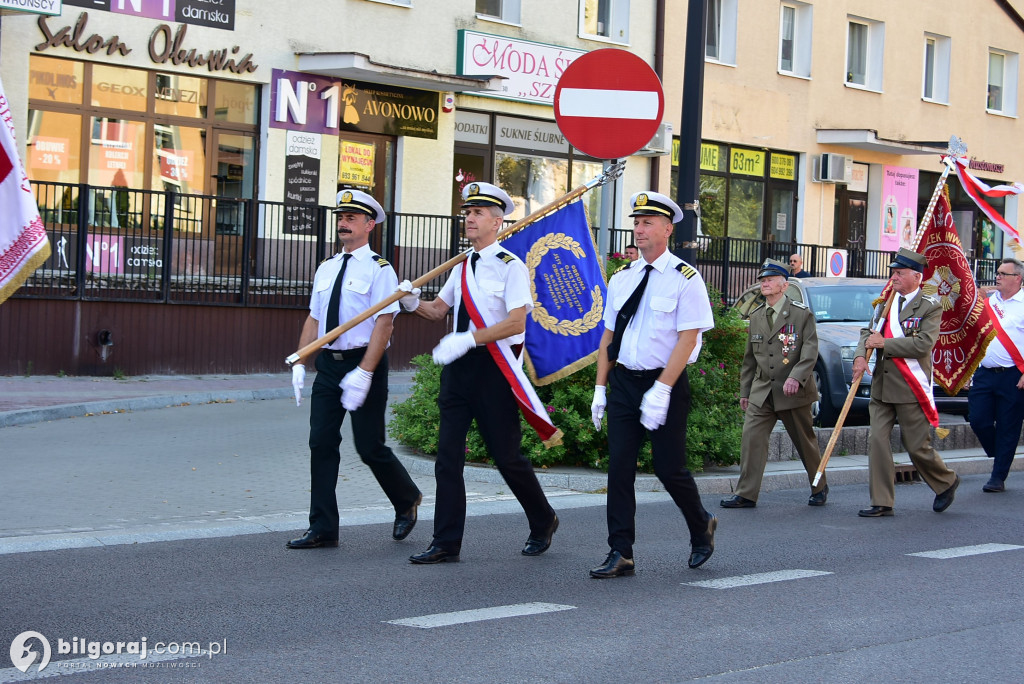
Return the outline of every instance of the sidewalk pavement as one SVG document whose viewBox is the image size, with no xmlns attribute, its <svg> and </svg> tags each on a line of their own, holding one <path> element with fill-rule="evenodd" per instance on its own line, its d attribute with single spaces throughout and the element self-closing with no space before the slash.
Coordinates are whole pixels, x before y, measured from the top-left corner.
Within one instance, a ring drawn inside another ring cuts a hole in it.
<svg viewBox="0 0 1024 684">
<path fill-rule="evenodd" d="M 0 501 L 0 553 L 91 545 L 304 529 L 308 503 L 308 401 L 295 408 L 289 373 L 276 374 L 130 377 L 123 379 L 83 377 L 0 377 L 0 462 L 10 494 Z M 354 452 L 347 421 L 343 429 L 342 464 L 338 490 L 344 525 L 390 522 L 394 513 L 367 469 Z M 538 478 L 557 508 L 603 505 L 606 474 L 585 468 L 538 468 Z M 466 464 L 471 503 L 486 504 L 486 513 L 519 510 L 498 472 L 492 467 Z M 391 443 L 426 496 L 420 519 L 432 519 L 433 460 Z M 798 460 L 768 462 L 761 491 L 808 488 L 806 475 Z M 834 485 L 867 483 L 866 455 L 833 455 L 828 467 L 828 481 Z M 735 489 L 739 467 L 711 467 L 695 476 L 701 494 L 729 494 Z M 980 449 L 942 450 L 943 459 L 961 475 L 990 473 L 991 464 Z M 658 480 L 652 475 L 637 476 L 638 501 L 667 499 Z M 389 379 L 392 401 L 401 401 L 412 391 L 412 372 L 393 372 Z M 57 500 L 63 505 L 40 511 L 39 502 Z M 90 422 L 63 420 L 84 416 L 100 417 Z M 897 464 L 909 463 L 906 454 L 895 454 Z M 307 377 L 306 397 L 314 379 Z M 1014 464 L 1024 470 L 1024 458 Z"/>
</svg>

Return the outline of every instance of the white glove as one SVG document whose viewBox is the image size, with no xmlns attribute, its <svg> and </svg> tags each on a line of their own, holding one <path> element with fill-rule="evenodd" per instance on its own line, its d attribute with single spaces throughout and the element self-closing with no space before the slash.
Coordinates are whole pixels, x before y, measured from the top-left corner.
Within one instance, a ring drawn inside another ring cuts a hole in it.
<svg viewBox="0 0 1024 684">
<path fill-rule="evenodd" d="M 666 422 L 672 387 L 657 381 L 644 395 L 641 404 L 641 424 L 649 430 L 656 430 Z"/>
<path fill-rule="evenodd" d="M 400 299 L 400 304 L 405 311 L 412 312 L 416 310 L 420 303 L 419 296 L 421 292 L 421 288 L 413 288 L 412 283 L 408 280 L 403 280 L 398 286 L 397 290 L 409 293 Z"/>
<path fill-rule="evenodd" d="M 596 385 L 593 399 L 591 407 L 592 415 L 592 420 L 595 430 L 600 430 L 607 403 L 606 396 L 606 386 Z"/>
<path fill-rule="evenodd" d="M 463 356 L 477 346 L 472 331 L 451 333 L 442 338 L 439 343 L 433 350 L 433 360 L 435 364 L 442 365 L 446 365 Z"/>
<path fill-rule="evenodd" d="M 344 376 L 339 385 L 342 391 L 341 401 L 343 408 L 350 412 L 359 409 L 364 403 L 371 385 L 373 373 L 357 367 Z"/>
<path fill-rule="evenodd" d="M 296 406 L 301 406 L 301 398 L 306 372 L 303 364 L 296 363 L 292 367 L 292 383 L 296 402 Z"/>
</svg>

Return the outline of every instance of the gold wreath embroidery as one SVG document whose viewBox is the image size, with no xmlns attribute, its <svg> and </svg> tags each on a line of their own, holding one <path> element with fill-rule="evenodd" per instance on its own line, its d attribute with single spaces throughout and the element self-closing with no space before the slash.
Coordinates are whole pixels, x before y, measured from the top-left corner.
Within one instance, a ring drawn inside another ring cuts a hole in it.
<svg viewBox="0 0 1024 684">
<path fill-rule="evenodd" d="M 602 319 L 603 311 L 603 299 L 599 285 L 592 290 L 593 303 L 591 308 L 581 319 L 571 320 L 559 320 L 545 309 L 539 301 L 535 280 L 535 272 L 545 254 L 552 249 L 564 249 L 570 251 L 578 258 L 585 258 L 584 250 L 578 242 L 564 233 L 549 233 L 535 242 L 526 257 L 525 263 L 529 270 L 531 293 L 533 300 L 532 318 L 542 327 L 550 332 L 568 336 L 579 336 L 595 328 Z"/>
</svg>

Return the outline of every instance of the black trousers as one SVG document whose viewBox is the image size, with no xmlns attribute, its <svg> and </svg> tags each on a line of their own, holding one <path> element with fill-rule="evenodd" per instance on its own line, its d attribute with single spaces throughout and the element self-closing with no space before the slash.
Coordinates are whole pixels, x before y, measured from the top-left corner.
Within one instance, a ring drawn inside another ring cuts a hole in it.
<svg viewBox="0 0 1024 684">
<path fill-rule="evenodd" d="M 338 535 L 339 515 L 336 494 L 340 460 L 341 426 L 347 412 L 340 402 L 342 393 L 339 384 L 342 378 L 357 366 L 363 355 L 357 354 L 338 362 L 330 352 L 321 352 L 315 362 L 317 374 L 312 390 L 309 439 L 311 482 L 310 529 L 317 533 L 332 536 Z M 397 512 L 407 511 L 419 498 L 420 492 L 404 467 L 385 442 L 385 414 L 388 391 L 388 362 L 385 354 L 375 370 L 368 395 L 362 407 L 351 413 L 351 423 L 357 454 L 370 469 Z"/>
<path fill-rule="evenodd" d="M 466 494 L 463 474 L 467 434 L 474 417 L 490 455 L 501 474 L 527 515 L 531 533 L 542 534 L 551 523 L 554 512 L 548 503 L 531 464 L 521 452 L 520 412 L 511 389 L 496 363 L 484 347 L 478 347 L 445 367 L 442 371 L 438 404 L 440 411 L 440 427 L 438 451 L 435 467 L 436 497 L 433 545 L 451 551 L 460 551 L 464 533 L 466 512 Z"/>
<path fill-rule="evenodd" d="M 617 365 L 611 370 L 607 405 L 609 456 L 607 508 L 608 546 L 630 559 L 635 538 L 635 479 L 639 452 L 646 429 L 640 422 L 640 405 L 644 393 L 652 387 L 662 369 L 636 372 Z M 705 535 L 710 514 L 704 509 L 693 477 L 686 467 L 686 424 L 691 401 L 688 376 L 685 370 L 672 389 L 666 423 L 656 430 L 649 432 L 655 473 L 682 513 L 689 529 L 691 545 L 701 545 L 707 542 Z"/>
<path fill-rule="evenodd" d="M 994 459 L 991 478 L 1001 481 L 1006 481 L 1014 459 L 1024 420 L 1024 392 L 1016 388 L 1022 374 L 1015 368 L 993 370 L 980 366 L 974 374 L 969 396 L 969 421 L 987 456 Z"/>
</svg>

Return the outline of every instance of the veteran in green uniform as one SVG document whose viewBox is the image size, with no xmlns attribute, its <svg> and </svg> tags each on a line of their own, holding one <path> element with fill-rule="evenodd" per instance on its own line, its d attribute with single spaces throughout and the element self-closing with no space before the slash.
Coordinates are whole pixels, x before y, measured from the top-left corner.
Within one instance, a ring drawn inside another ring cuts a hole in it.
<svg viewBox="0 0 1024 684">
<path fill-rule="evenodd" d="M 868 349 L 874 349 L 877 356 L 871 385 L 869 455 L 869 485 L 871 506 L 858 512 L 860 517 L 887 517 L 893 515 L 895 470 L 890 443 L 892 430 L 898 419 L 902 441 L 915 468 L 936 495 L 933 505 L 934 512 L 944 512 L 953 501 L 960 479 L 945 463 L 932 446 L 931 427 L 939 422 L 932 394 L 932 352 L 940 333 L 942 306 L 936 298 L 924 294 L 921 287 L 927 257 L 901 247 L 890 266 L 895 297 L 886 319 L 874 329 L 863 328 L 853 364 L 853 373 L 870 372 L 866 357 Z"/>
<path fill-rule="evenodd" d="M 819 397 L 812 373 L 817 359 L 817 341 L 815 317 L 805 304 L 793 301 L 784 295 L 788 285 L 789 270 L 786 264 L 770 259 L 765 261 L 758 275 L 765 303 L 750 314 L 748 337 L 740 378 L 740 404 L 745 412 L 741 450 L 741 470 L 735 494 L 719 502 L 723 508 L 752 508 L 756 506 L 768 454 L 769 438 L 777 420 L 782 420 L 812 483 L 820 462 L 820 451 L 812 423 L 812 405 Z M 824 506 L 828 495 L 827 484 L 823 477 L 817 490 L 813 489 L 807 505 Z"/>
</svg>

